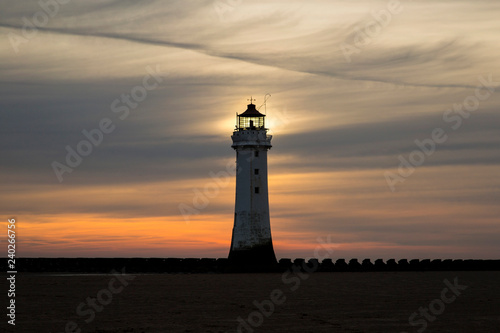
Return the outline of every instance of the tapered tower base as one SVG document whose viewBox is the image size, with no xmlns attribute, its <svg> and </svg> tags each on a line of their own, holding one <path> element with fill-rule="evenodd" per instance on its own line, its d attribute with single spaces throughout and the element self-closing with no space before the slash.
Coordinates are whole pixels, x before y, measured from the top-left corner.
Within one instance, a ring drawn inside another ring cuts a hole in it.
<svg viewBox="0 0 500 333">
<path fill-rule="evenodd" d="M 230 264 L 236 266 L 259 267 L 267 267 L 277 265 L 277 262 L 273 247 L 271 240 L 270 242 L 264 245 L 256 245 L 252 247 L 247 249 L 233 250 L 230 251 L 228 259 Z"/>
</svg>

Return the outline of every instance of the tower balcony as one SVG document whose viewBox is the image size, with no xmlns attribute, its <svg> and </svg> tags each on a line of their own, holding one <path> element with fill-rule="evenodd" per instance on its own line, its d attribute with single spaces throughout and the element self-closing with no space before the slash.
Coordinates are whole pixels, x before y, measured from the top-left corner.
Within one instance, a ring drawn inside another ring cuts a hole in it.
<svg viewBox="0 0 500 333">
<path fill-rule="evenodd" d="M 268 149 L 272 147 L 271 143 L 272 135 L 268 135 L 266 130 L 235 130 L 231 136 L 233 143 L 231 147 L 235 149 L 239 147 L 264 147 Z"/>
</svg>

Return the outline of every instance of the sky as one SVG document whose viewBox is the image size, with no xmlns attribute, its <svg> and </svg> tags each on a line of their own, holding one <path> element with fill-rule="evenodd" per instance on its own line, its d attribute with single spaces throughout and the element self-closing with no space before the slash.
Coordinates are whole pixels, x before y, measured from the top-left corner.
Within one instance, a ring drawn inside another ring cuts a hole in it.
<svg viewBox="0 0 500 333">
<path fill-rule="evenodd" d="M 482 0 L 286 1 L 211 0 L 207 1 L 11 0 L 0 2 L 0 209 L 4 227 L 15 217 L 18 257 L 226 257 L 229 251 L 234 212 L 235 154 L 230 141 L 236 114 L 244 111 L 252 95 L 265 118 L 273 146 L 268 155 L 270 210 L 274 248 L 278 258 L 311 258 L 321 243 L 333 248 L 331 258 L 499 259 L 500 251 L 500 2 Z"/>
</svg>

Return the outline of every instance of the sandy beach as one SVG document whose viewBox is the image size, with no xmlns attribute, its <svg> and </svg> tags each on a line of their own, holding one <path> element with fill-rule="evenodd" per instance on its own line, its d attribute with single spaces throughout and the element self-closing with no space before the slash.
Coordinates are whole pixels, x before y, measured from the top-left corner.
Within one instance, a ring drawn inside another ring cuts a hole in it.
<svg viewBox="0 0 500 333">
<path fill-rule="evenodd" d="M 139 332 L 454 332 L 497 332 L 500 325 L 500 272 L 399 272 L 284 274 L 164 274 L 142 275 L 54 275 L 18 274 L 16 304 L 16 327 L 9 325 L 8 332 Z"/>
</svg>

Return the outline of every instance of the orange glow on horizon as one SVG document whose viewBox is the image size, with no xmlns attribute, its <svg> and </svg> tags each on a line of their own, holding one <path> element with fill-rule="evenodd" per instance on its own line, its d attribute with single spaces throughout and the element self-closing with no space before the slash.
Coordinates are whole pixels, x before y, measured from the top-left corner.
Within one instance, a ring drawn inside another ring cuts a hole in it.
<svg viewBox="0 0 500 333">
<path fill-rule="evenodd" d="M 229 251 L 233 221 L 234 197 L 234 178 L 230 178 L 220 186 L 205 208 L 190 216 L 186 222 L 177 205 L 181 203 L 192 206 L 196 193 L 203 193 L 205 186 L 215 181 L 208 177 L 203 179 L 181 180 L 158 183 L 145 183 L 108 186 L 36 187 L 25 199 L 50 211 L 54 201 L 78 213 L 65 212 L 40 214 L 20 214 L 16 217 L 18 228 L 19 256 L 27 257 L 226 257 Z M 271 222 L 274 246 L 277 257 L 313 257 L 318 244 L 318 237 L 330 237 L 336 258 L 369 257 L 375 251 L 388 259 L 398 253 L 405 257 L 442 257 L 441 253 L 466 257 L 475 248 L 462 246 L 445 233 L 450 227 L 456 233 L 473 235 L 478 228 L 469 222 L 484 208 L 472 202 L 465 202 L 458 206 L 453 202 L 438 200 L 426 191 L 426 185 L 423 181 L 407 184 L 415 186 L 413 191 L 403 192 L 397 198 L 385 188 L 380 170 L 305 173 L 286 173 L 274 172 L 269 178 Z M 439 174 L 434 168 L 422 168 L 415 177 L 429 177 L 439 181 L 450 182 L 446 177 L 455 177 L 453 173 Z M 498 229 L 497 216 L 493 208 L 490 215 L 483 214 L 481 223 L 493 230 Z M 483 166 L 483 177 L 468 180 L 476 184 L 491 180 L 496 168 Z M 401 242 L 384 240 L 386 232 L 397 232 L 405 235 Z M 450 239 L 448 245 L 426 245 L 422 237 L 428 240 Z M 21 195 L 13 191 L 8 200 L 21 200 Z M 436 230 L 433 234 L 421 234 L 419 229 Z M 461 168 L 448 168 L 458 173 Z M 484 244 L 485 249 L 495 247 Z M 445 191 L 454 192 L 453 187 Z"/>
</svg>

